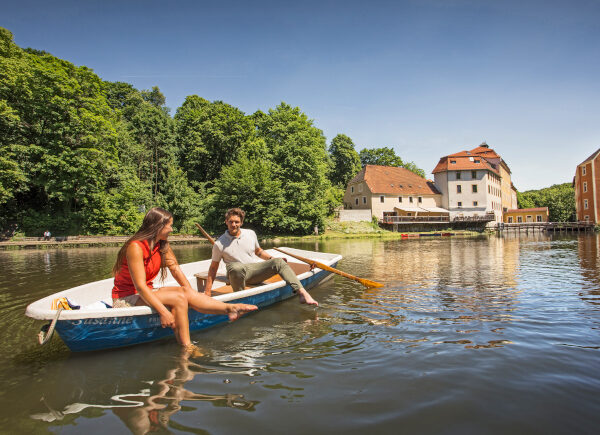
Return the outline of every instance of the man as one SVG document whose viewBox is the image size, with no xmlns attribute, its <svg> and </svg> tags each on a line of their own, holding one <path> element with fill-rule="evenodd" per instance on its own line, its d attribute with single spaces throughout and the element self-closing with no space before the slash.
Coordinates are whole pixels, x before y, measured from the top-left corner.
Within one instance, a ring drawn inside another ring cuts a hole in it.
<svg viewBox="0 0 600 435">
<path fill-rule="evenodd" d="M 234 291 L 243 290 L 247 284 L 258 284 L 276 274 L 280 275 L 299 295 L 301 303 L 318 306 L 318 304 L 302 286 L 296 275 L 283 258 L 273 258 L 267 252 L 260 248 L 255 232 L 251 230 L 241 228 L 246 213 L 238 208 L 232 208 L 227 211 L 225 215 L 226 232 L 218 238 L 213 246 L 212 257 L 212 262 L 209 269 L 204 293 L 210 296 L 213 282 L 221 259 L 225 262 L 228 278 Z"/>
</svg>

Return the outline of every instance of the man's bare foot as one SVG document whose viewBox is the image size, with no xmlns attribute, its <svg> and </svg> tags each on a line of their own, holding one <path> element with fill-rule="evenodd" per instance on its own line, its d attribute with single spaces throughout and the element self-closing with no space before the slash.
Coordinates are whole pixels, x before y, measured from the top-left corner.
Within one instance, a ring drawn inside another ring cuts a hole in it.
<svg viewBox="0 0 600 435">
<path fill-rule="evenodd" d="M 298 291 L 299 295 L 300 303 L 305 304 L 317 306 L 319 305 L 317 301 L 313 299 L 310 295 L 306 290 L 302 288 Z"/>
<path fill-rule="evenodd" d="M 258 307 L 254 305 L 244 304 L 228 304 L 227 313 L 230 321 L 234 321 L 238 319 L 243 315 L 248 312 L 254 311 L 258 309 Z"/>
</svg>

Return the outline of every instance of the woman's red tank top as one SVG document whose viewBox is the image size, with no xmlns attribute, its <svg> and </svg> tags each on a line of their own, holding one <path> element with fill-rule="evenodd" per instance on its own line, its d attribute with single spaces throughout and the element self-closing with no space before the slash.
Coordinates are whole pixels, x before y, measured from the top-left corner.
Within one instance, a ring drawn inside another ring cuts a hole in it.
<svg viewBox="0 0 600 435">
<path fill-rule="evenodd" d="M 139 244 L 143 251 L 143 255 L 144 267 L 146 275 L 146 283 L 148 287 L 153 288 L 153 281 L 160 271 L 161 265 L 161 255 L 159 251 L 160 244 L 157 244 L 151 251 L 147 240 L 141 241 L 134 241 L 130 242 Z M 112 295 L 113 299 L 120 298 L 136 294 L 137 292 L 132 280 L 128 265 L 127 258 L 125 257 L 121 267 L 114 280 L 114 286 L 112 290 Z"/>
</svg>

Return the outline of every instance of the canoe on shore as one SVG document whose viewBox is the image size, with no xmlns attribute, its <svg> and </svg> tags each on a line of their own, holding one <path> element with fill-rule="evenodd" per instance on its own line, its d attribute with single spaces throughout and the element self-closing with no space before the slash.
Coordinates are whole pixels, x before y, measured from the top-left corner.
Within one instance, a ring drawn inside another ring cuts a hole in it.
<svg viewBox="0 0 600 435">
<path fill-rule="evenodd" d="M 53 321 L 57 315 L 57 310 L 51 308 L 54 300 L 65 297 L 74 305 L 80 306 L 79 309 L 61 311 L 55 325 L 55 330 L 72 352 L 89 351 L 116 348 L 154 341 L 174 335 L 172 329 L 161 327 L 159 315 L 149 307 L 141 306 L 122 308 L 111 308 L 112 302 L 111 293 L 113 285 L 113 277 L 79 286 L 50 295 L 30 304 L 26 310 L 26 315 L 35 319 Z M 244 291 L 234 292 L 225 281 L 225 266 L 221 263 L 212 292 L 214 298 L 224 302 L 254 304 L 260 309 L 294 296 L 292 289 L 278 275 L 257 286 L 247 287 Z M 313 288 L 331 273 L 317 268 L 310 272 L 308 265 L 274 250 L 266 250 L 273 257 L 285 257 L 306 290 Z M 224 315 L 205 314 L 189 309 L 190 331 L 206 329 L 219 324 L 228 322 L 228 317 Z M 184 264 L 180 266 L 192 286 L 197 289 L 202 277 L 207 273 L 211 259 Z M 288 248 L 284 248 L 290 252 L 335 268 L 342 255 L 324 253 Z M 155 287 L 178 285 L 169 273 L 164 282 L 155 281 Z"/>
</svg>

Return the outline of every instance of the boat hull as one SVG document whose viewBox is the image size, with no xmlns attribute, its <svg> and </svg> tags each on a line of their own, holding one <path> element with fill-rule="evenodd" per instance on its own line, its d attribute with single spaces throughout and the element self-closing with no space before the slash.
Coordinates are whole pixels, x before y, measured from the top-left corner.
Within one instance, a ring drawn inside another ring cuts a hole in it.
<svg viewBox="0 0 600 435">
<path fill-rule="evenodd" d="M 68 320 L 59 320 L 56 325 L 56 331 L 70 350 L 76 352 L 82 352 L 123 347 L 150 342 L 173 336 L 173 329 L 161 327 L 160 317 L 156 312 L 151 314 L 107 317 L 97 317 Z M 239 293 L 241 297 L 228 300 L 227 303 L 243 303 L 256 305 L 261 309 L 294 296 L 293 290 L 289 284 L 249 296 L 243 296 L 244 291 Z M 189 309 L 190 331 L 200 331 L 229 321 L 226 315 L 205 314 Z M 318 272 L 300 280 L 305 289 L 311 289 L 330 275 L 328 271 L 320 270 Z M 335 267 L 337 262 L 330 266 Z"/>
</svg>

